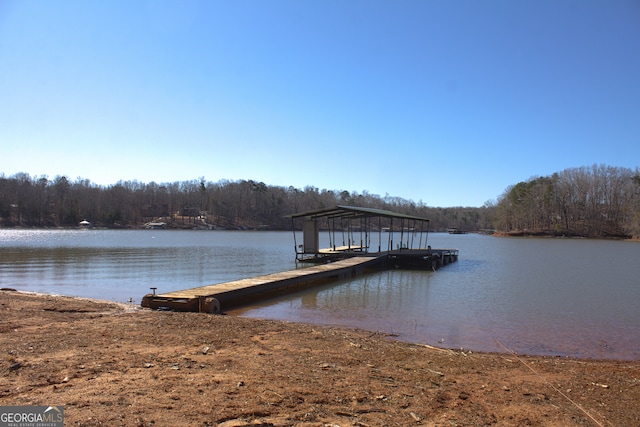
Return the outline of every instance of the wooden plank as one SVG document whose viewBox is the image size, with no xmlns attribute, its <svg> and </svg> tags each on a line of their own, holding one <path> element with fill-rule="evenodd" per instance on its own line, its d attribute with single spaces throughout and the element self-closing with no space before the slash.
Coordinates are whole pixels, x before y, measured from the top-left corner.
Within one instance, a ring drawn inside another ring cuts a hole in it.
<svg viewBox="0 0 640 427">
<path fill-rule="evenodd" d="M 333 273 L 338 274 L 342 270 L 347 270 L 351 268 L 364 266 L 368 263 L 376 262 L 378 258 L 372 257 L 353 257 L 332 263 L 317 265 L 300 269 L 287 271 L 233 281 L 193 288 L 189 289 L 158 294 L 155 298 L 162 299 L 193 299 L 205 296 L 210 296 L 214 297 L 219 294 L 254 289 L 258 290 L 261 286 L 283 282 L 302 282 L 331 275 Z"/>
</svg>

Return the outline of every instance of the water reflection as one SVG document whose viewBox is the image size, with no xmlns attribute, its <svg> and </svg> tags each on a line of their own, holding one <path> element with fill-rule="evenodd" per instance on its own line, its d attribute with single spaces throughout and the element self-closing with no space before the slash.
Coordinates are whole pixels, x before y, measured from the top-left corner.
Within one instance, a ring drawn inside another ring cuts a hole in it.
<svg viewBox="0 0 640 427">
<path fill-rule="evenodd" d="M 162 292 L 206 285 L 295 268 L 290 241 L 291 233 L 245 233 L 147 231 L 47 230 L 2 230 L 0 234 L 0 286 L 30 291 L 64 294 L 121 301 L 131 298 L 138 301 L 153 286 Z M 268 247 L 270 241 L 275 243 L 275 247 Z"/>
<path fill-rule="evenodd" d="M 635 261 L 640 254 L 640 245 L 621 242 L 538 239 L 505 239 L 468 235 L 458 237 L 455 244 L 445 236 L 435 236 L 444 241 L 439 247 L 458 247 L 461 253 L 460 261 L 435 272 L 389 271 L 339 284 L 335 288 L 307 290 L 298 295 L 245 310 L 244 316 L 300 320 L 313 323 L 325 323 L 382 331 L 398 335 L 402 340 L 435 344 L 451 348 L 467 348 L 484 351 L 505 351 L 503 344 L 512 350 L 521 353 L 603 358 L 640 359 L 640 320 L 640 288 L 633 281 L 640 269 Z"/>
<path fill-rule="evenodd" d="M 237 312 L 246 316 L 338 325 L 394 334 L 403 340 L 451 347 L 487 351 L 505 351 L 499 342 L 520 353 L 623 359 L 640 359 L 640 262 L 640 245 L 635 243 L 560 239 L 505 239 L 474 235 L 431 234 L 429 239 L 431 246 L 460 249 L 460 260 L 436 272 L 390 270 L 328 284 L 260 303 Z M 200 286 L 296 268 L 291 233 L 281 232 L 68 231 L 1 230 L 0 235 L 0 287 L 123 301 L 133 298 L 136 302 L 154 286 L 161 292 Z"/>
</svg>

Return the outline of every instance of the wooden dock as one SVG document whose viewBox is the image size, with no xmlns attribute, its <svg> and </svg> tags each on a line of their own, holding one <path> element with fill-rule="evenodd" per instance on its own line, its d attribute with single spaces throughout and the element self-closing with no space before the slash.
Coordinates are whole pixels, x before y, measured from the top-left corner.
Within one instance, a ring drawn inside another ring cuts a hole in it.
<svg viewBox="0 0 640 427">
<path fill-rule="evenodd" d="M 432 249 L 427 243 L 429 219 L 384 210 L 349 206 L 337 206 L 292 215 L 292 230 L 301 229 L 295 225 L 295 220 L 302 220 L 303 242 L 298 246 L 294 230 L 294 244 L 297 262 L 314 264 L 309 267 L 184 290 L 158 294 L 147 294 L 142 298 L 141 305 L 149 308 L 212 313 L 216 314 L 229 307 L 245 304 L 267 293 L 316 284 L 320 281 L 330 279 L 342 279 L 359 275 L 367 270 L 375 268 L 403 268 L 433 271 L 458 260 L 458 249 Z M 379 243 L 376 253 L 369 250 L 371 227 L 377 220 L 378 242 L 387 241 L 388 247 L 385 252 Z M 320 249 L 320 221 L 326 221 L 330 248 Z M 342 236 L 342 244 L 338 244 L 336 233 Z M 394 239 L 394 232 L 400 236 Z M 385 229 L 385 239 L 381 237 Z"/>
<path fill-rule="evenodd" d="M 357 256 L 326 264 L 320 264 L 298 269 L 216 284 L 160 294 L 147 294 L 142 298 L 141 306 L 155 309 L 167 309 L 179 311 L 189 311 L 219 314 L 223 307 L 236 304 L 262 293 L 290 287 L 307 285 L 313 282 L 328 278 L 341 279 L 360 275 L 365 268 L 372 268 L 386 261 L 386 256 Z"/>
<path fill-rule="evenodd" d="M 458 260 L 458 251 L 454 249 L 435 249 L 433 250 L 402 250 L 373 255 L 359 255 L 343 253 L 346 258 L 322 264 L 314 264 L 309 267 L 194 288 L 158 294 L 147 294 L 142 298 L 141 305 L 148 308 L 181 311 L 204 312 L 218 314 L 228 307 L 241 305 L 266 293 L 274 291 L 285 291 L 291 288 L 310 286 L 327 279 L 342 279 L 358 276 L 370 269 L 379 268 L 414 268 L 426 270 L 434 270 Z"/>
</svg>

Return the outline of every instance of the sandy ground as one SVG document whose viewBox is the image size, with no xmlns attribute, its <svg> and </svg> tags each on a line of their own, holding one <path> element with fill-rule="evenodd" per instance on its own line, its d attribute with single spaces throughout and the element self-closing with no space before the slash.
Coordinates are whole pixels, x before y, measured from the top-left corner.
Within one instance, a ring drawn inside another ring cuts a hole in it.
<svg viewBox="0 0 640 427">
<path fill-rule="evenodd" d="M 640 426 L 640 362 L 574 360 L 552 357 L 528 357 L 512 354 L 483 354 L 402 343 L 378 333 L 275 321 L 190 313 L 155 312 L 105 302 L 0 291 L 0 405 L 64 405 L 66 426 L 469 426 Z"/>
</svg>

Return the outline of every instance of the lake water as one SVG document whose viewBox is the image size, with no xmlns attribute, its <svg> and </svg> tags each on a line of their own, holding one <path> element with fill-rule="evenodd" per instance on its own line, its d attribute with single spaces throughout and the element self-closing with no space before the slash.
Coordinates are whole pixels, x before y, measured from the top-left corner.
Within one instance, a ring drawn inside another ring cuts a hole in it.
<svg viewBox="0 0 640 427">
<path fill-rule="evenodd" d="M 505 347 L 517 353 L 596 358 L 640 360 L 640 244 L 632 242 L 568 239 L 500 238 L 473 234 L 458 235 L 431 233 L 428 242 L 433 248 L 455 248 L 460 250 L 460 260 L 435 272 L 395 270 L 379 272 L 302 291 L 231 312 L 236 315 L 352 327 L 395 334 L 401 340 L 453 348 L 505 352 Z M 294 258 L 294 243 L 292 232 L 129 230 L 0 230 L 0 287 L 126 302 L 131 298 L 137 305 L 152 286 L 166 292 L 297 268 Z M 371 246 L 377 246 L 375 234 Z"/>
</svg>

